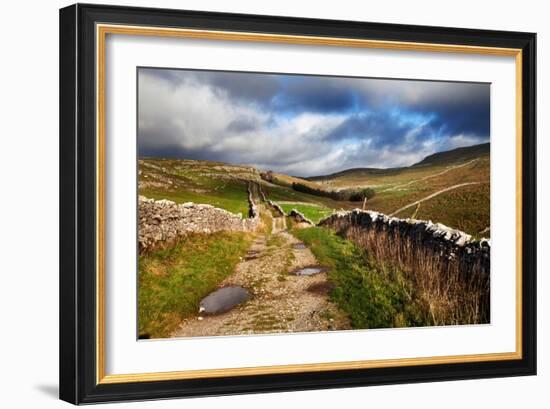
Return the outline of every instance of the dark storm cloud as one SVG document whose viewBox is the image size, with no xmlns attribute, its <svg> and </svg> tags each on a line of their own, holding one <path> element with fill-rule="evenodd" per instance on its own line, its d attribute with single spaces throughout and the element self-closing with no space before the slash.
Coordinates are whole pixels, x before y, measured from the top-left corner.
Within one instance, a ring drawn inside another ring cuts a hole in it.
<svg viewBox="0 0 550 409">
<path fill-rule="evenodd" d="M 350 139 L 364 139 L 368 138 L 371 142 L 371 147 L 376 148 L 392 145 L 401 144 L 409 133 L 413 130 L 423 128 L 419 118 L 414 121 L 404 121 L 403 116 L 391 112 L 383 111 L 373 111 L 375 112 L 357 113 L 352 115 L 330 133 L 327 137 L 328 140 L 334 141 Z M 422 137 L 422 132 L 417 138 Z"/>
<path fill-rule="evenodd" d="M 473 135 L 479 135 L 488 136 L 490 133 L 490 102 L 489 91 L 484 95 L 473 95 L 471 101 L 461 101 L 457 103 L 450 102 L 446 104 L 440 104 L 436 106 L 429 106 L 418 108 L 433 112 L 435 117 L 431 124 L 435 128 L 448 134 L 465 133 Z"/>
<path fill-rule="evenodd" d="M 490 138 L 490 84 L 328 77 L 183 70 L 139 69 L 139 118 L 138 142 L 140 155 L 200 159 L 252 164 L 262 168 L 300 175 L 327 173 L 352 167 L 385 167 L 409 165 L 434 152 L 485 142 Z"/>
<path fill-rule="evenodd" d="M 346 112 L 352 110 L 357 102 L 357 96 L 351 84 L 344 84 L 336 79 L 307 76 L 289 76 L 282 81 L 282 85 L 279 92 L 272 102 L 272 107 L 276 110 L 291 112 L 319 112 L 323 113 Z"/>
<path fill-rule="evenodd" d="M 379 80 L 379 85 L 374 80 L 365 83 L 363 95 L 366 105 L 380 109 L 399 108 L 405 115 L 413 113 L 433 116 L 430 124 L 433 129 L 449 134 L 465 134 L 489 136 L 490 132 L 490 84 L 429 81 Z"/>
</svg>

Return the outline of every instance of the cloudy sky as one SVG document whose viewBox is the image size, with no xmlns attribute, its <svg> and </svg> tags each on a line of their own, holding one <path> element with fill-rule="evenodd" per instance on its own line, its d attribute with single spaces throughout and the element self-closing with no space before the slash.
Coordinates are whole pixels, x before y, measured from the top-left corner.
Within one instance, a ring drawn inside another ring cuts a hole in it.
<svg viewBox="0 0 550 409">
<path fill-rule="evenodd" d="M 350 168 L 408 166 L 435 152 L 487 142 L 490 135 L 490 84 L 483 84 L 291 75 L 140 68 L 138 74 L 138 148 L 140 157 L 146 156 L 209 160 L 252 165 L 261 169 L 301 176 L 326 174 Z"/>
</svg>

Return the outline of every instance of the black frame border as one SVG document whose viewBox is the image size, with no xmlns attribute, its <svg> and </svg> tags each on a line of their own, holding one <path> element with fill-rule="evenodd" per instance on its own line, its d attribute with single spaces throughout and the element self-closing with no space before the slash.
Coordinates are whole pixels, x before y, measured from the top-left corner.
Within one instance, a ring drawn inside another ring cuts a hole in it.
<svg viewBox="0 0 550 409">
<path fill-rule="evenodd" d="M 60 254 L 60 399 L 74 404 L 183 397 L 317 389 L 526 375 L 536 375 L 536 63 L 536 34 L 528 33 L 343 21 L 161 9 L 76 4 L 60 10 Z M 522 213 L 522 283 L 522 359 L 515 360 L 313 372 L 111 384 L 96 384 L 96 194 L 95 23 L 103 23 L 297 35 L 306 35 L 377 40 L 513 48 L 522 49 L 522 112 L 523 116 L 522 133 Z"/>
</svg>

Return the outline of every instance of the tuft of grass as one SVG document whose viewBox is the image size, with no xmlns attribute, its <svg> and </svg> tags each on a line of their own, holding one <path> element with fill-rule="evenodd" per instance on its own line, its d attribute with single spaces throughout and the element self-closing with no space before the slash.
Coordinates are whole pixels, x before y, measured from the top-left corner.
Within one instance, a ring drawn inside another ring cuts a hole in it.
<svg viewBox="0 0 550 409">
<path fill-rule="evenodd" d="M 269 237 L 266 244 L 269 247 L 274 247 L 279 248 L 285 244 L 286 242 L 284 238 L 278 235 Z"/>
<path fill-rule="evenodd" d="M 260 218 L 264 227 L 263 226 L 263 230 L 268 237 L 271 236 L 272 232 L 273 222 L 272 216 L 266 212 L 260 212 Z"/>
<path fill-rule="evenodd" d="M 308 229 L 292 230 L 293 234 L 308 245 L 321 264 L 330 267 L 328 274 L 329 279 L 334 288 L 331 293 L 331 297 L 349 316 L 354 329 L 421 326 L 432 325 L 428 307 L 415 291 L 414 284 L 398 269 L 379 264 L 369 258 L 365 252 L 356 245 L 350 241 L 343 239 L 330 230 L 318 227 L 313 227 Z"/>
<path fill-rule="evenodd" d="M 197 312 L 200 300 L 216 288 L 228 276 L 233 273 L 235 267 L 248 248 L 251 242 L 251 236 L 245 233 L 217 233 L 209 235 L 201 234 L 188 235 L 172 248 L 160 250 L 139 257 L 138 296 L 138 326 L 140 335 L 146 334 L 151 338 L 167 337 L 176 329 L 181 320 Z"/>
</svg>

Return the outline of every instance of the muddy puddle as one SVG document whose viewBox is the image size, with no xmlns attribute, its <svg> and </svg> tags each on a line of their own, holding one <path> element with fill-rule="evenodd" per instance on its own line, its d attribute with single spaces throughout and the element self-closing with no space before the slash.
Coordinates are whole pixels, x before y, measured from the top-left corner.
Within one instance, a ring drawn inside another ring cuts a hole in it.
<svg viewBox="0 0 550 409">
<path fill-rule="evenodd" d="M 250 296 L 247 290 L 239 286 L 229 286 L 227 287 L 223 287 L 211 293 L 200 302 L 200 307 L 199 312 L 206 314 L 218 314 L 226 312 L 230 310 L 239 304 L 247 300 Z"/>
<path fill-rule="evenodd" d="M 302 276 L 308 276 L 317 274 L 326 271 L 326 268 L 325 268 L 321 266 L 310 266 L 302 268 L 296 270 L 292 272 L 292 274 Z"/>
</svg>

